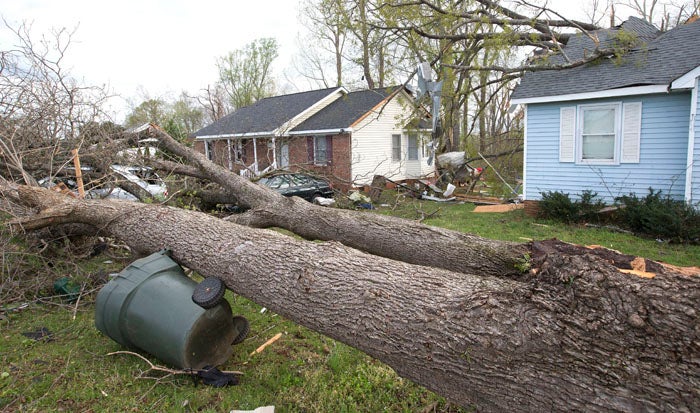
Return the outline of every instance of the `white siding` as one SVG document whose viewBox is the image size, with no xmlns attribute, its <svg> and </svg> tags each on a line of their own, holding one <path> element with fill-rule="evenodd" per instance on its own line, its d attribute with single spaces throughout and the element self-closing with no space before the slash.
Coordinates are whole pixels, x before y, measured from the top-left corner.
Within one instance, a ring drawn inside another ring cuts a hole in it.
<svg viewBox="0 0 700 413">
<path fill-rule="evenodd" d="M 407 124 L 411 118 L 412 110 L 409 104 L 404 108 L 400 102 L 404 99 L 399 95 L 386 104 L 375 108 L 373 112 L 353 127 L 351 143 L 352 159 L 351 174 L 355 185 L 369 184 L 372 180 L 374 175 L 381 175 L 396 181 L 419 178 L 434 173 L 434 165 L 427 166 L 428 152 L 424 158 L 423 153 L 419 147 L 419 160 L 408 160 L 408 138 L 403 126 Z M 392 162 L 392 134 L 402 134 L 401 157 L 401 162 Z"/>
</svg>

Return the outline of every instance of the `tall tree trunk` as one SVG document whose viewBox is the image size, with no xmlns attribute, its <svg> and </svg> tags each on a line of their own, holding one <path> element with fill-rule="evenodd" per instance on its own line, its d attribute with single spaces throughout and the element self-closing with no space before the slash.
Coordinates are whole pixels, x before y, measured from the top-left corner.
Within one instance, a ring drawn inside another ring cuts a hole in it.
<svg viewBox="0 0 700 413">
<path fill-rule="evenodd" d="M 524 258 L 525 250 L 521 244 L 497 242 L 468 234 L 433 227 L 392 217 L 363 212 L 325 208 L 307 202 L 299 198 L 286 198 L 273 191 L 249 181 L 208 160 L 204 155 L 183 146 L 162 130 L 154 126 L 151 131 L 165 149 L 188 160 L 199 167 L 203 174 L 220 185 L 242 206 L 251 209 L 248 213 L 232 217 L 239 223 L 259 228 L 278 227 L 286 229 L 307 239 L 318 240 L 333 240 L 369 253 L 411 263 L 447 269 L 452 271 L 503 276 L 513 276 L 519 273 L 518 267 Z"/>
<path fill-rule="evenodd" d="M 486 412 L 581 411 L 698 411 L 700 407 L 700 323 L 697 306 L 700 301 L 700 278 L 668 273 L 659 268 L 656 278 L 646 279 L 624 274 L 607 262 L 574 247 L 554 242 L 531 245 L 531 251 L 537 271 L 518 279 L 459 273 L 404 263 L 362 253 L 334 242 L 312 243 L 267 230 L 252 229 L 195 212 L 168 207 L 120 202 L 74 200 L 41 188 L 19 187 L 16 196 L 27 204 L 41 208 L 41 213 L 20 221 L 26 229 L 69 223 L 91 224 L 101 234 L 117 237 L 144 254 L 168 247 L 176 261 L 205 275 L 221 277 L 230 289 L 298 323 L 357 348 L 393 367 L 398 373 L 463 406 Z"/>
</svg>

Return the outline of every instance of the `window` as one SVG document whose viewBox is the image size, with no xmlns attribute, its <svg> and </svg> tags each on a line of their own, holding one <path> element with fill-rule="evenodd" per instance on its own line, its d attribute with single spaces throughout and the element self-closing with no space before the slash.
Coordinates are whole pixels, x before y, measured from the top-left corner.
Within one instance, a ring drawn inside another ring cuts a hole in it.
<svg viewBox="0 0 700 413">
<path fill-rule="evenodd" d="M 418 136 L 415 134 L 409 134 L 408 137 L 408 160 L 418 160 L 418 148 L 419 150 L 418 141 Z"/>
<path fill-rule="evenodd" d="M 309 136 L 307 139 L 308 162 L 317 165 L 329 165 L 332 161 L 332 136 Z"/>
<path fill-rule="evenodd" d="M 573 162 L 581 164 L 601 164 L 616 165 L 620 163 L 639 163 L 639 155 L 641 128 L 641 102 L 619 103 L 563 107 L 560 110 L 559 162 Z"/>
<path fill-rule="evenodd" d="M 323 137 L 316 136 L 314 139 L 314 163 L 320 165 L 325 165 L 328 159 L 327 156 L 327 140 L 325 136 Z"/>
<path fill-rule="evenodd" d="M 399 134 L 396 134 L 392 135 L 392 160 L 393 162 L 397 162 L 401 161 L 401 135 Z"/>
<path fill-rule="evenodd" d="M 617 124 L 617 106 L 609 106 L 597 107 L 581 107 L 580 112 L 581 132 L 580 136 L 581 154 L 580 159 L 583 161 L 606 161 L 611 162 L 615 160 L 615 147 Z"/>
</svg>

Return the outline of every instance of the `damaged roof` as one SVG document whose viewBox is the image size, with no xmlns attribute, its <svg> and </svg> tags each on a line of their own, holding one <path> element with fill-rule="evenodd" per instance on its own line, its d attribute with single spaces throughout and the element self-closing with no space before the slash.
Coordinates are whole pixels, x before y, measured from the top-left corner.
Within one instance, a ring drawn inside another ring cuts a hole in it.
<svg viewBox="0 0 700 413">
<path fill-rule="evenodd" d="M 636 38 L 636 45 L 620 59 L 612 58 L 602 58 L 582 66 L 559 70 L 545 70 L 526 73 L 516 87 L 511 97 L 515 104 L 520 99 L 594 92 L 627 87 L 657 85 L 669 85 L 675 80 L 700 66 L 700 21 L 684 24 L 662 34 L 653 25 L 639 18 L 631 17 L 618 27 L 596 31 L 591 33 L 599 39 L 601 47 L 613 46 L 623 32 L 631 34 Z M 595 49 L 595 42 L 583 33 L 571 37 L 563 51 L 570 61 L 580 60 Z M 566 62 L 562 54 L 550 57 L 548 64 L 560 64 Z"/>
</svg>

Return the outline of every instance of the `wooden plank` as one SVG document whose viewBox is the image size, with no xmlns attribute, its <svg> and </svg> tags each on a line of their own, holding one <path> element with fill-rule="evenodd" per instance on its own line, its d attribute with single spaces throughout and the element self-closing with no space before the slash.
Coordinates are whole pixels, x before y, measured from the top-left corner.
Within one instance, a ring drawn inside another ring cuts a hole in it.
<svg viewBox="0 0 700 413">
<path fill-rule="evenodd" d="M 523 209 L 525 205 L 521 204 L 502 204 L 498 205 L 485 205 L 477 206 L 472 212 L 479 213 L 498 213 L 509 212 L 514 210 Z"/>
</svg>

